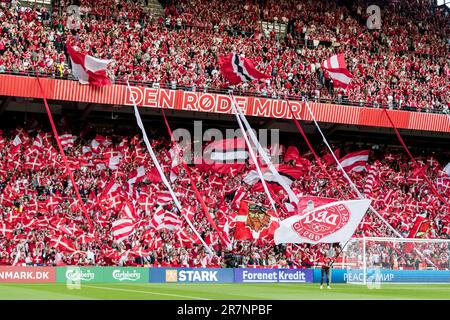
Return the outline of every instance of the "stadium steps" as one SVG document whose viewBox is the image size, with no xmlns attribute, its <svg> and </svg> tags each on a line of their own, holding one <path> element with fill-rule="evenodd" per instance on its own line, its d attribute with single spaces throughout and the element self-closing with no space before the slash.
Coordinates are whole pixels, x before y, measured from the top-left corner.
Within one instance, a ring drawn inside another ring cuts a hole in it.
<svg viewBox="0 0 450 320">
<path fill-rule="evenodd" d="M 153 13 L 157 16 L 161 16 L 164 17 L 164 10 L 162 6 L 158 0 L 148 0 L 148 7 L 152 13 Z"/>
<path fill-rule="evenodd" d="M 287 24 L 283 23 L 260 21 L 264 33 L 267 37 L 274 30 L 279 38 L 283 38 L 286 36 L 287 30 Z"/>
</svg>

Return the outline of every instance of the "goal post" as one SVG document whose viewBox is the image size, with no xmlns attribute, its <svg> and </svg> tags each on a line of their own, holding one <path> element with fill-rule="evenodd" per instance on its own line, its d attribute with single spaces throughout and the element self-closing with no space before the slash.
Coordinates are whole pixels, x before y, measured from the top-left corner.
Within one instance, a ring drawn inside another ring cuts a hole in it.
<svg viewBox="0 0 450 320">
<path fill-rule="evenodd" d="M 349 241 L 343 251 L 343 265 L 346 270 L 346 282 L 354 284 L 375 285 L 385 282 L 406 282 L 429 283 L 433 282 L 440 283 L 450 283 L 450 240 L 444 239 L 389 238 L 371 237 L 364 237 L 362 238 L 354 238 Z"/>
</svg>

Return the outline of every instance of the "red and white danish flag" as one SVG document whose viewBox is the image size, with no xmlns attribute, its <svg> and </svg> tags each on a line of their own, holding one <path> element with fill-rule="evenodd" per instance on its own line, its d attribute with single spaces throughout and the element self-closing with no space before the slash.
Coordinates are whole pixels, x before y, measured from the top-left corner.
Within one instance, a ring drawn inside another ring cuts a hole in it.
<svg viewBox="0 0 450 320">
<path fill-rule="evenodd" d="M 157 230 L 166 229 L 173 230 L 177 230 L 182 227 L 182 222 L 181 218 L 174 213 L 169 211 L 164 210 L 160 205 L 155 211 L 153 214 L 153 216 L 151 221 L 151 225 Z"/>
<path fill-rule="evenodd" d="M 76 249 L 74 244 L 73 241 L 70 240 L 61 235 L 61 236 L 50 239 L 50 246 L 57 249 L 58 250 L 64 252 L 74 252 Z"/>
<path fill-rule="evenodd" d="M 2 236 L 7 238 L 9 239 L 13 237 L 13 232 L 14 228 L 9 223 L 4 221 L 0 221 L 0 237 Z"/>
<path fill-rule="evenodd" d="M 290 217 L 280 222 L 280 227 L 274 232 L 274 240 L 276 244 L 285 243 L 309 243 L 313 244 L 322 243 L 329 243 L 346 242 L 351 237 L 362 220 L 372 200 L 364 199 L 361 200 L 351 200 L 334 202 L 317 207 L 309 211 L 300 213 Z"/>
<path fill-rule="evenodd" d="M 450 176 L 448 177 L 444 177 L 436 178 L 436 182 L 438 191 L 440 191 L 442 194 L 447 195 L 450 197 Z"/>
<path fill-rule="evenodd" d="M 244 82 L 250 82 L 254 80 L 258 80 L 267 79 L 271 77 L 258 71 L 250 60 L 242 57 L 234 53 L 232 53 L 226 56 L 220 56 L 219 61 L 220 69 L 223 75 L 228 81 L 231 85 L 235 85 Z"/>
<path fill-rule="evenodd" d="M 141 166 L 137 168 L 137 169 L 130 173 L 128 183 L 130 185 L 143 181 L 145 177 L 146 173 L 145 167 L 143 166 Z"/>
<path fill-rule="evenodd" d="M 323 62 L 322 68 L 328 72 L 328 76 L 332 79 L 334 84 L 345 89 L 348 87 L 353 77 L 348 70 L 347 67 L 344 56 L 343 54 L 334 55 Z"/>
<path fill-rule="evenodd" d="M 228 139 L 218 140 L 212 142 L 205 147 L 203 153 L 203 158 L 196 159 L 196 167 L 203 172 L 213 172 L 217 173 L 235 175 L 243 170 L 246 164 L 246 159 L 248 159 L 248 152 L 246 149 L 246 144 L 244 138 L 232 138 Z"/>
<path fill-rule="evenodd" d="M 113 60 L 105 60 L 96 58 L 91 56 L 84 53 L 79 52 L 75 50 L 68 44 L 66 44 L 67 50 L 71 60 L 72 66 L 72 72 L 74 76 L 78 79 L 81 84 L 89 84 L 95 86 L 104 86 L 111 85 L 111 82 L 109 78 L 106 73 L 107 66 Z"/>
<path fill-rule="evenodd" d="M 443 171 L 449 176 L 450 176 L 450 162 L 444 167 Z"/>
</svg>

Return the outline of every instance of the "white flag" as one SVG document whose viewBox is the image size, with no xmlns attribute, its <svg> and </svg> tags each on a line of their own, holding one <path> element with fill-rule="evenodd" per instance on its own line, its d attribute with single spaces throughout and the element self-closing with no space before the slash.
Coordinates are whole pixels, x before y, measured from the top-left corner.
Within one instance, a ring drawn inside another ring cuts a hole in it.
<svg viewBox="0 0 450 320">
<path fill-rule="evenodd" d="M 364 216 L 372 200 L 364 199 L 361 200 L 352 200 L 333 202 L 316 208 L 308 212 L 293 216 L 280 222 L 280 227 L 274 232 L 274 240 L 276 244 L 285 243 L 329 243 L 346 242 L 352 235 Z"/>
</svg>

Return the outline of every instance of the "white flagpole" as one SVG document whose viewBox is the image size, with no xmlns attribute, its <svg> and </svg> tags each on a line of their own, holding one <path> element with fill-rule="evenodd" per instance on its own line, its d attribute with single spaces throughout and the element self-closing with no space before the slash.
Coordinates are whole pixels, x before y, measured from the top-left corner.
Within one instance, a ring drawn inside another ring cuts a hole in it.
<svg viewBox="0 0 450 320">
<path fill-rule="evenodd" d="M 142 132 L 144 141 L 152 159 L 161 177 L 164 184 L 169 191 L 178 209 L 188 224 L 199 239 L 200 240 L 210 256 L 214 255 L 212 251 L 202 238 L 189 219 L 186 215 L 182 214 L 182 207 L 173 190 L 165 175 L 164 174 L 162 169 L 156 157 L 149 141 L 137 107 L 134 96 L 128 81 L 127 80 L 127 85 L 130 92 L 130 95 L 133 102 L 135 115 L 136 117 L 137 123 Z"/>
<path fill-rule="evenodd" d="M 248 137 L 238 113 L 237 109 L 234 104 L 234 100 L 232 98 L 231 103 L 232 107 L 236 117 L 238 123 L 249 150 L 249 152 L 254 163 L 262 184 L 265 191 L 270 201 L 271 205 L 273 209 L 277 214 L 278 216 L 278 212 L 276 208 L 275 203 L 269 192 L 267 185 L 261 170 L 258 163 L 257 159 Z"/>
<path fill-rule="evenodd" d="M 262 157 L 264 161 L 270 169 L 276 180 L 283 188 L 287 192 L 289 196 L 290 201 L 296 203 L 300 202 L 298 198 L 292 190 L 289 185 L 287 185 L 280 175 L 277 170 L 274 166 L 259 142 L 252 129 L 245 116 L 240 109 L 236 107 L 237 103 L 236 103 L 234 95 L 229 94 L 233 101 L 232 105 L 234 110 L 239 116 L 243 122 L 248 132 L 253 144 L 255 145 L 259 153 Z"/>
</svg>

